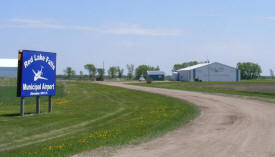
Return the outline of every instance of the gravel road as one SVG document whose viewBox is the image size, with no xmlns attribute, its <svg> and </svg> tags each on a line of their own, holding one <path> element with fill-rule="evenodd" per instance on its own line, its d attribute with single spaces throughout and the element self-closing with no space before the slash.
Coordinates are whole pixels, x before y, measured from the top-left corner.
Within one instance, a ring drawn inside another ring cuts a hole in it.
<svg viewBox="0 0 275 157">
<path fill-rule="evenodd" d="M 190 123 L 174 131 L 169 132 L 163 136 L 154 139 L 148 142 L 133 146 L 127 146 L 117 150 L 111 155 L 117 157 L 275 157 L 275 104 L 268 103 L 260 101 L 226 96 L 207 94 L 203 93 L 166 89 L 155 88 L 135 86 L 112 82 L 104 82 L 105 85 L 117 86 L 125 88 L 161 94 L 186 100 L 197 105 L 201 110 L 201 115 L 196 119 Z"/>
</svg>

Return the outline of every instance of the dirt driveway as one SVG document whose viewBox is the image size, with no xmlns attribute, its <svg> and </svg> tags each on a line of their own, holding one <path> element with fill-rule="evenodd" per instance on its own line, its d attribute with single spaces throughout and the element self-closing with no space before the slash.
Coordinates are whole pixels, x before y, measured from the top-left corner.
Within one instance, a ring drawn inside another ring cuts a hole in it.
<svg viewBox="0 0 275 157">
<path fill-rule="evenodd" d="M 161 94 L 186 100 L 195 104 L 201 109 L 201 116 L 187 125 L 148 142 L 135 146 L 130 146 L 115 151 L 115 153 L 111 156 L 122 157 L 275 157 L 275 104 L 271 104 L 254 100 L 250 100 L 226 96 L 214 95 L 202 93 L 175 90 L 133 86 L 120 83 L 108 82 L 103 83 L 107 85 L 117 86 L 137 90 Z"/>
</svg>

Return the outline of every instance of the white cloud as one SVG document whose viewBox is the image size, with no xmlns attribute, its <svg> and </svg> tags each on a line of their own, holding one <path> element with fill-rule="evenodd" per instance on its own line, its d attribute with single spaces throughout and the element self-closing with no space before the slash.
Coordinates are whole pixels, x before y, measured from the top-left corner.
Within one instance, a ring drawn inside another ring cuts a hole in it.
<svg viewBox="0 0 275 157">
<path fill-rule="evenodd" d="M 29 28 L 39 28 L 54 29 L 58 29 L 63 30 L 67 29 L 74 30 L 82 30 L 91 31 L 95 31 L 96 29 L 92 27 L 80 26 L 75 25 L 73 26 L 69 26 L 57 24 L 55 24 L 49 21 L 36 20 L 28 19 L 21 19 L 15 18 L 10 20 L 13 24 L 17 24 L 14 26 Z"/>
<path fill-rule="evenodd" d="M 36 28 L 42 28 L 57 29 L 64 29 L 65 27 L 61 25 L 52 24 L 46 21 L 35 20 L 29 19 L 24 19 L 14 18 L 16 19 L 11 19 L 10 21 L 15 24 L 19 24 L 17 26 L 21 27 Z"/>
<path fill-rule="evenodd" d="M 263 17 L 268 20 L 275 21 L 275 16 L 266 16 L 268 17 Z"/>
<path fill-rule="evenodd" d="M 139 26 L 135 25 L 127 25 L 129 26 L 124 26 L 112 28 L 105 29 L 104 32 L 107 33 L 123 35 L 141 35 L 158 36 L 173 36 L 180 35 L 183 33 L 179 30 L 173 29 L 159 29 L 147 28 L 143 28 Z"/>
<path fill-rule="evenodd" d="M 130 41 L 123 41 L 119 44 L 125 47 L 131 47 L 135 46 L 135 43 Z"/>
<path fill-rule="evenodd" d="M 87 31 L 91 31 L 109 34 L 124 35 L 133 35 L 154 36 L 174 36 L 181 35 L 182 31 L 178 29 L 170 29 L 150 28 L 144 28 L 140 26 L 136 25 L 134 25 L 124 24 L 123 26 L 103 28 L 97 28 L 88 26 L 70 25 L 66 25 L 56 24 L 50 21 L 43 20 L 23 19 L 19 18 L 15 18 L 10 20 L 11 24 L 7 26 L 12 27 L 35 28 L 51 29 L 66 30 L 76 30 Z"/>
</svg>

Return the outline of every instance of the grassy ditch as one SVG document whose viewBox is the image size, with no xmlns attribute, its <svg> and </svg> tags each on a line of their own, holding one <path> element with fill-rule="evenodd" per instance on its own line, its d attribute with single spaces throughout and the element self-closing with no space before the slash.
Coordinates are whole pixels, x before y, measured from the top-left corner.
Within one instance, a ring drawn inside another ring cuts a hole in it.
<svg viewBox="0 0 275 157">
<path fill-rule="evenodd" d="M 17 157 L 31 156 L 40 157 L 48 157 L 67 156 L 104 146 L 115 146 L 142 142 L 145 139 L 149 139 L 180 126 L 194 118 L 199 114 L 199 110 L 193 105 L 185 101 L 164 96 L 120 88 L 101 85 L 88 82 L 59 82 L 57 86 L 57 96 L 54 97 L 53 113 L 47 114 L 47 102 L 45 98 L 41 100 L 41 115 L 35 115 L 35 100 L 30 98 L 26 100 L 26 104 L 25 109 L 28 116 L 22 117 L 17 116 L 19 111 L 19 98 L 15 98 L 16 86 L 13 84 L 5 86 L 5 81 L 1 80 L 0 93 L 0 156 Z"/>
</svg>

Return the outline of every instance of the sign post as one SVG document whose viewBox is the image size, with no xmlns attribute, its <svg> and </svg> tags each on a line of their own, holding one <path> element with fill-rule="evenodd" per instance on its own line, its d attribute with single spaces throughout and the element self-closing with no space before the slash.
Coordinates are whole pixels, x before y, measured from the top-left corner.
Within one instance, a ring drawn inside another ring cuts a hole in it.
<svg viewBox="0 0 275 157">
<path fill-rule="evenodd" d="M 36 113 L 39 114 L 40 114 L 40 97 L 38 95 L 36 98 Z"/>
<path fill-rule="evenodd" d="M 24 97 L 21 97 L 20 106 L 20 116 L 24 116 Z"/>
<path fill-rule="evenodd" d="M 52 98 L 55 94 L 56 86 L 56 53 L 45 52 L 28 50 L 20 50 L 18 54 L 18 67 L 17 90 L 17 97 L 21 97 L 20 114 L 22 116 L 24 116 L 24 97 L 36 97 L 36 113 L 40 115 L 40 96 L 49 96 L 49 112 L 52 112 Z"/>
<path fill-rule="evenodd" d="M 52 112 L 52 96 L 49 96 L 49 103 L 48 108 L 48 112 Z"/>
</svg>

